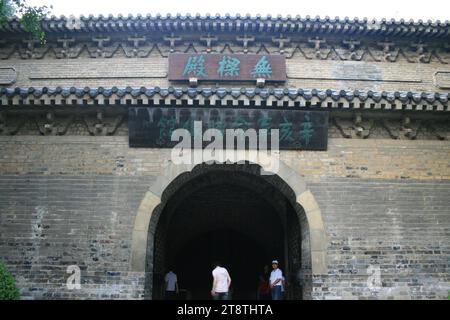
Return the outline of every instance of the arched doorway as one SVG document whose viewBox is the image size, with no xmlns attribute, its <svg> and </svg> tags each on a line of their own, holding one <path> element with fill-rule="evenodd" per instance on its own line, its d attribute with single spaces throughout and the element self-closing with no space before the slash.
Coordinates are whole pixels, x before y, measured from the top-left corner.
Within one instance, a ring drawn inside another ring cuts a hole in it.
<svg viewBox="0 0 450 320">
<path fill-rule="evenodd" d="M 205 165 L 194 167 L 188 178 L 182 176 L 171 183 L 164 195 L 164 205 L 160 210 L 159 216 L 154 235 L 153 248 L 152 261 L 147 264 L 152 266 L 152 298 L 157 299 L 163 297 L 163 277 L 168 268 L 174 268 L 178 275 L 180 287 L 193 299 L 208 299 L 211 286 L 211 264 L 217 260 L 221 261 L 229 271 L 232 277 L 233 299 L 255 299 L 259 276 L 263 274 L 264 265 L 270 266 L 271 259 L 278 259 L 288 282 L 287 297 L 293 299 L 301 299 L 303 283 L 297 278 L 302 266 L 308 268 L 310 261 L 302 262 L 302 230 L 298 212 L 302 208 L 295 208 L 295 194 L 278 176 L 260 176 L 260 166 L 249 164 Z"/>
<path fill-rule="evenodd" d="M 240 185 L 239 178 L 251 181 L 247 186 L 256 186 L 253 190 L 262 190 L 264 186 L 272 190 L 272 196 L 263 196 L 264 200 L 285 199 L 274 206 L 276 215 L 272 213 L 271 217 L 278 216 L 282 222 L 283 216 L 287 219 L 284 225 L 284 236 L 285 242 L 283 248 L 284 255 L 280 258 L 284 264 L 284 271 L 288 273 L 290 284 L 290 298 L 299 299 L 312 299 L 312 280 L 327 274 L 326 252 L 327 248 L 327 239 L 320 209 L 313 195 L 308 189 L 301 176 L 294 170 L 278 159 L 279 166 L 276 173 L 272 175 L 261 175 L 261 165 L 266 169 L 267 159 L 258 156 L 254 164 L 236 164 L 242 158 L 244 162 L 246 158 L 237 153 L 234 161 L 235 165 L 208 165 L 202 164 L 176 165 L 168 161 L 162 169 L 156 181 L 152 182 L 142 200 L 136 215 L 133 231 L 130 261 L 130 272 L 144 277 L 144 299 L 155 299 L 160 298 L 161 283 L 160 275 L 164 273 L 167 263 L 174 263 L 173 258 L 167 258 L 167 227 L 170 220 L 168 212 L 177 212 L 176 208 L 179 204 L 177 193 L 182 187 L 200 185 L 192 182 L 203 176 L 203 181 L 210 182 L 210 187 L 216 180 L 214 172 L 223 171 L 229 173 L 225 182 Z M 286 205 L 286 211 L 281 215 L 280 205 L 283 201 Z M 254 249 L 261 242 L 253 241 L 254 237 L 250 237 Z M 199 231 L 193 240 L 201 238 Z M 229 180 L 231 172 L 234 179 Z M 295 236 L 286 236 L 287 233 Z"/>
</svg>

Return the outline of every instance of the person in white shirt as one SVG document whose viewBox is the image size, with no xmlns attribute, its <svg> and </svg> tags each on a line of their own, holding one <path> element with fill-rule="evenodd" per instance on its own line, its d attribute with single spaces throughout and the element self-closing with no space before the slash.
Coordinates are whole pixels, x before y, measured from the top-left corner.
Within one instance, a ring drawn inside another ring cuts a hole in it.
<svg viewBox="0 0 450 320">
<path fill-rule="evenodd" d="M 270 279 L 269 281 L 271 290 L 272 300 L 281 300 L 282 298 L 282 286 L 283 276 L 282 272 L 278 267 L 278 261 L 273 259 L 272 263 L 272 267 L 273 269 L 270 275 Z"/>
<path fill-rule="evenodd" d="M 172 300 L 176 298 L 179 292 L 177 277 L 177 276 L 171 269 L 165 276 L 164 281 L 165 279 L 165 299 L 168 300 Z"/>
<path fill-rule="evenodd" d="M 211 294 L 214 300 L 228 300 L 229 296 L 229 290 L 231 283 L 231 278 L 227 270 L 218 262 L 214 264 L 215 269 L 212 272 L 213 279 L 213 283 L 212 287 Z"/>
</svg>

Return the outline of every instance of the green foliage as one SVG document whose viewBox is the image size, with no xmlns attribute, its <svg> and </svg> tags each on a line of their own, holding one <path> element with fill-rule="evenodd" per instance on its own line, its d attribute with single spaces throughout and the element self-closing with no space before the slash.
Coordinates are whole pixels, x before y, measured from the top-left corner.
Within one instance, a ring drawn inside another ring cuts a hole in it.
<svg viewBox="0 0 450 320">
<path fill-rule="evenodd" d="M 0 0 L 0 25 L 1 25 L 7 22 L 8 18 L 14 15 L 14 11 L 12 6 L 6 1 L 8 0 Z"/>
<path fill-rule="evenodd" d="M 45 43 L 45 34 L 41 26 L 41 21 L 43 17 L 35 8 L 27 8 L 26 12 L 22 15 L 21 20 L 21 22 L 23 26 L 26 31 L 31 33 L 33 38 L 41 41 L 41 43 Z"/>
<path fill-rule="evenodd" d="M 8 22 L 8 20 L 16 15 L 18 16 L 23 27 L 25 31 L 29 32 L 34 39 L 38 40 L 42 43 L 45 43 L 45 33 L 42 28 L 41 24 L 42 20 L 45 16 L 49 14 L 49 9 L 47 6 L 37 7 L 28 6 L 24 0 L 0 0 L 0 26 Z"/>
<path fill-rule="evenodd" d="M 20 295 L 18 290 L 15 284 L 15 280 L 11 273 L 6 269 L 5 265 L 1 262 L 0 263 L 0 300 L 16 300 L 20 299 Z"/>
</svg>

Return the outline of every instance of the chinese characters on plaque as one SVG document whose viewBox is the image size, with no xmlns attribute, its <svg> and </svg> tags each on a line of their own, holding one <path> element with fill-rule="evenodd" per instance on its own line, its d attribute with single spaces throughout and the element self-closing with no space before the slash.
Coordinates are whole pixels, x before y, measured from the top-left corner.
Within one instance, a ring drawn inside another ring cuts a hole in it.
<svg viewBox="0 0 450 320">
<path fill-rule="evenodd" d="M 279 149 L 294 150 L 300 149 L 307 150 L 326 150 L 327 146 L 328 126 L 328 112 L 324 111 L 280 110 L 246 109 L 212 108 L 197 108 L 133 107 L 129 109 L 129 141 L 131 147 L 173 148 L 178 142 L 171 140 L 172 134 L 176 129 L 186 129 L 193 138 L 195 134 L 195 122 L 200 122 L 200 135 L 209 129 L 218 129 L 225 137 L 227 129 L 242 129 L 244 133 L 249 129 L 255 129 L 259 139 L 263 131 L 266 135 L 267 141 L 271 141 L 270 137 L 272 129 L 278 129 Z"/>
<path fill-rule="evenodd" d="M 260 149 L 263 144 L 252 144 L 248 138 L 251 134 L 258 141 L 269 142 L 268 149 L 275 148 L 290 150 L 326 150 L 328 133 L 328 111 L 323 111 L 272 109 L 228 108 L 207 107 L 195 108 L 163 106 L 159 107 L 130 107 L 128 116 L 129 134 L 129 145 L 133 147 L 172 148 L 180 142 L 175 137 L 181 132 L 189 137 L 188 141 L 203 137 L 214 131 L 218 136 L 223 137 L 224 149 L 229 138 L 247 142 L 241 144 L 237 143 L 236 148 L 250 149 L 255 148 Z M 193 78 L 206 81 L 250 81 L 285 82 L 286 78 L 285 56 L 277 54 L 264 55 L 256 54 L 202 54 L 170 53 L 169 58 L 169 81 L 189 81 Z M 193 144 L 195 148 L 207 148 L 209 139 L 204 139 L 200 144 Z"/>
<path fill-rule="evenodd" d="M 200 80 L 241 81 L 253 81 L 257 79 L 265 79 L 265 81 L 280 82 L 286 81 L 286 74 L 285 57 L 278 54 L 265 55 L 251 54 L 195 54 L 173 53 L 169 55 L 169 81 L 175 81 L 188 80 L 191 78 L 196 78 Z"/>
</svg>

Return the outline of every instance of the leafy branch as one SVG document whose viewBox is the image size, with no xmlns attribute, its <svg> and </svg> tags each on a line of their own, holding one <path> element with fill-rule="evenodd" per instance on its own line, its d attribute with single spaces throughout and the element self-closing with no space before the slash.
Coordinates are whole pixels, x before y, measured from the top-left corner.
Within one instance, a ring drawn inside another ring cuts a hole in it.
<svg viewBox="0 0 450 320">
<path fill-rule="evenodd" d="M 34 39 L 38 40 L 42 43 L 46 43 L 46 36 L 44 31 L 43 31 L 41 23 L 44 17 L 48 15 L 52 6 L 49 7 L 45 6 L 28 6 L 25 0 L 0 0 L 0 26 L 6 24 L 11 17 L 17 16 L 19 20 L 25 31 L 31 33 L 31 35 Z"/>
</svg>

